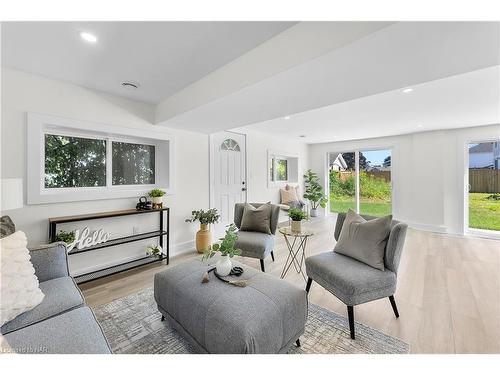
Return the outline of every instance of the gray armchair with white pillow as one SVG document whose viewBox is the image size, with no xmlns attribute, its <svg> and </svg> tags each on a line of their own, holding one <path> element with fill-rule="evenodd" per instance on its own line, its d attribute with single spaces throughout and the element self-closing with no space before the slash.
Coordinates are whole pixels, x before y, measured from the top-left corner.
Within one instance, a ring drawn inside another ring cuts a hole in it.
<svg viewBox="0 0 500 375">
<path fill-rule="evenodd" d="M 391 216 L 381 218 L 365 215 L 358 215 L 351 211 L 346 214 L 342 213 L 338 214 L 334 235 L 337 244 L 334 250 L 309 257 L 305 261 L 308 278 L 306 291 L 309 292 L 312 282 L 315 281 L 347 305 L 351 339 L 355 339 L 354 316 L 354 306 L 379 299 L 388 297 L 392 306 L 395 316 L 399 317 L 394 295 L 396 288 L 398 269 L 405 240 L 407 224 L 392 220 Z"/>
<path fill-rule="evenodd" d="M 234 222 L 238 229 L 238 238 L 235 246 L 242 250 L 242 256 L 259 259 L 262 272 L 265 272 L 264 259 L 270 255 L 274 262 L 274 254 L 275 236 L 278 224 L 280 209 L 278 205 L 267 203 L 238 203 L 235 205 Z"/>
<path fill-rule="evenodd" d="M 32 354 L 43 353 L 66 354 L 85 354 L 112 353 L 101 328 L 96 319 L 91 309 L 85 305 L 84 299 L 73 279 L 69 274 L 66 247 L 64 243 L 54 243 L 29 249 L 29 254 L 39 283 L 39 287 L 44 296 L 41 302 L 33 308 L 18 315 L 13 319 L 3 324 L 0 329 L 3 337 L 2 348 L 3 352 L 25 353 Z M 1 235 L 2 239 L 16 232 L 15 227 L 9 217 L 5 216 L 1 218 Z"/>
</svg>

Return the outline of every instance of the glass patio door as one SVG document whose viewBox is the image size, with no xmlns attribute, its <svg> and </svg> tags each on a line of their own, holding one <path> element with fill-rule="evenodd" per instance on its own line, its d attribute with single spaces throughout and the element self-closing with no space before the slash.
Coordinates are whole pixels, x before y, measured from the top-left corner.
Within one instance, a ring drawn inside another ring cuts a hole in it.
<svg viewBox="0 0 500 375">
<path fill-rule="evenodd" d="M 468 169 L 468 228 L 473 230 L 488 231 L 500 231 L 500 140 L 491 142 L 472 143 L 468 144 L 468 158 L 469 162 Z"/>
<path fill-rule="evenodd" d="M 350 209 L 362 214 L 377 216 L 391 215 L 392 209 L 391 149 L 368 150 L 340 153 L 329 153 L 330 211 L 335 213 L 344 212 Z"/>
</svg>

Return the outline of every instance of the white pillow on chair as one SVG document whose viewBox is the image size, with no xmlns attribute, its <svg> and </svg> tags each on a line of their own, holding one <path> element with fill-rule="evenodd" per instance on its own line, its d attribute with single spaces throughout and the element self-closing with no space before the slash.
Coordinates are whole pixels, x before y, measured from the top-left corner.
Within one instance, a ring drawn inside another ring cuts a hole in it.
<svg viewBox="0 0 500 375">
<path fill-rule="evenodd" d="M 0 273 L 1 277 L 0 304 L 0 326 L 13 319 L 17 316 L 32 309 L 43 301 L 44 295 L 39 287 L 39 282 L 35 274 L 34 268 L 30 260 L 30 256 L 27 246 L 27 241 L 26 236 L 22 231 L 18 231 L 8 236 L 0 239 L 0 254 L 1 262 Z"/>
</svg>

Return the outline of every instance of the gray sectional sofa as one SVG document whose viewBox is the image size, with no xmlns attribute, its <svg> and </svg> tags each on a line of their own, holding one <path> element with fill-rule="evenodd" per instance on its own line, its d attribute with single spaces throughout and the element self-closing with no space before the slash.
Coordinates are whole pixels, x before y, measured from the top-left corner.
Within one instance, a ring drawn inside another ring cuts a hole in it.
<svg viewBox="0 0 500 375">
<path fill-rule="evenodd" d="M 90 308 L 86 306 L 82 295 L 69 273 L 66 247 L 64 243 L 54 243 L 30 249 L 31 260 L 40 284 L 40 288 L 45 296 L 42 302 L 33 309 L 22 314 L 1 326 L 0 330 L 5 342 L 8 346 L 7 350 L 18 353 L 38 353 L 77 354 L 81 353 L 92 354 L 110 354 L 111 350 L 100 326 Z M 2 237 L 14 232 L 13 224 L 9 230 L 4 229 L 5 216 L 2 220 Z"/>
</svg>

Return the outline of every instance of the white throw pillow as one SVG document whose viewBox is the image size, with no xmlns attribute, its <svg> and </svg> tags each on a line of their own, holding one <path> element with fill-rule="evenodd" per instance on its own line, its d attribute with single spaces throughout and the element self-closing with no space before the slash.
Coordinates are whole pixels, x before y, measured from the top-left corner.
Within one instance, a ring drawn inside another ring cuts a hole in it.
<svg viewBox="0 0 500 375">
<path fill-rule="evenodd" d="M 22 231 L 18 231 L 8 236 L 0 239 L 0 257 L 1 261 L 0 276 L 1 291 L 0 298 L 0 326 L 13 319 L 17 316 L 32 309 L 43 301 L 44 295 L 39 287 L 39 282 L 35 274 L 34 268 L 30 260 L 30 256 L 27 246 L 27 241 L 26 236 Z"/>
</svg>

